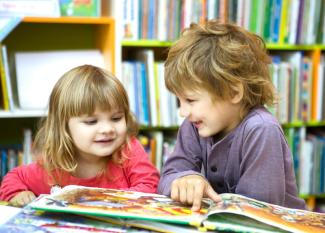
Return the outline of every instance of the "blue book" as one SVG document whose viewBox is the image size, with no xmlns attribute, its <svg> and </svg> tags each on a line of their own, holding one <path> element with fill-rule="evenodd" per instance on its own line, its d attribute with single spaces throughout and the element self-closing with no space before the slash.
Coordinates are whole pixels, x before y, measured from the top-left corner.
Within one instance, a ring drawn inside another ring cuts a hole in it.
<svg viewBox="0 0 325 233">
<path fill-rule="evenodd" d="M 141 88 L 142 96 L 141 103 L 141 107 L 143 115 L 142 122 L 140 122 L 144 125 L 149 125 L 150 121 L 149 114 L 149 106 L 148 100 L 149 96 L 148 96 L 147 77 L 147 70 L 144 63 L 141 63 Z"/>
<path fill-rule="evenodd" d="M 270 30 L 272 30 L 271 38 L 272 42 L 276 43 L 280 42 L 279 41 L 280 25 L 281 11 L 282 0 L 275 0 L 273 3 L 272 17 L 271 21 L 272 19 L 271 25 L 274 27 Z"/>
<path fill-rule="evenodd" d="M 11 31 L 21 22 L 22 18 L 20 17 L 2 16 L 0 18 L 0 42 L 2 42 Z"/>
<path fill-rule="evenodd" d="M 6 174 L 8 170 L 7 166 L 8 162 L 7 155 L 7 150 L 3 149 L 2 151 L 1 149 L 1 177 L 4 177 Z"/>
</svg>

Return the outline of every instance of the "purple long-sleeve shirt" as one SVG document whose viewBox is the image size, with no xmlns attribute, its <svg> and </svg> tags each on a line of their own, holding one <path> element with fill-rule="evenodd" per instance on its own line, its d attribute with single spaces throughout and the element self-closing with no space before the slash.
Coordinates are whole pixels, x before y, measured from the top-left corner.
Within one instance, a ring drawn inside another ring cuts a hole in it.
<svg viewBox="0 0 325 233">
<path fill-rule="evenodd" d="M 161 179 L 158 188 L 158 192 L 165 195 L 170 195 L 171 184 L 173 180 L 187 175 L 194 174 L 202 175 L 206 178 L 217 193 L 223 193 L 227 192 L 240 194 L 263 201 L 292 208 L 305 209 L 305 202 L 297 196 L 297 192 L 296 181 L 292 161 L 292 156 L 281 127 L 276 118 L 263 107 L 257 107 L 250 112 L 243 120 L 240 124 L 221 140 L 215 141 L 213 137 L 204 138 L 199 136 L 197 129 L 189 121 L 185 120 L 181 126 L 178 133 L 176 145 L 174 150 L 167 160 L 163 168 Z"/>
</svg>

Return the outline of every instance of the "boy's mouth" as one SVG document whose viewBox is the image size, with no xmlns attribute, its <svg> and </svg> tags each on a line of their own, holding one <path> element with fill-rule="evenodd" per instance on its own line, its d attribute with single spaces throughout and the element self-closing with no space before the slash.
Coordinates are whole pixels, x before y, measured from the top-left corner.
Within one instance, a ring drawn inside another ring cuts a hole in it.
<svg viewBox="0 0 325 233">
<path fill-rule="evenodd" d="M 202 123 L 202 121 L 196 121 L 192 123 L 194 124 L 194 126 L 199 129 L 201 127 Z"/>
</svg>

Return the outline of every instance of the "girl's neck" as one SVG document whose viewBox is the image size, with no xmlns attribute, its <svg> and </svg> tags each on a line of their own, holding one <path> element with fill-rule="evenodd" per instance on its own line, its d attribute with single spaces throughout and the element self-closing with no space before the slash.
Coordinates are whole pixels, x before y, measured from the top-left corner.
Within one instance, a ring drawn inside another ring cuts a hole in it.
<svg viewBox="0 0 325 233">
<path fill-rule="evenodd" d="M 103 172 L 107 165 L 107 160 L 105 157 L 104 159 L 94 162 L 90 163 L 89 161 L 78 161 L 78 165 L 74 173 L 72 174 L 76 177 L 81 178 L 92 178 L 98 175 Z"/>
</svg>

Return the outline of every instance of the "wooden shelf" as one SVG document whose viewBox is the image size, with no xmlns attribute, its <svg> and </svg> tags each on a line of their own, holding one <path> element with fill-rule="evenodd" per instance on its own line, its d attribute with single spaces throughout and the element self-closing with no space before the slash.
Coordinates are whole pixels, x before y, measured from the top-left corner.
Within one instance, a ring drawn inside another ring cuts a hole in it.
<svg viewBox="0 0 325 233">
<path fill-rule="evenodd" d="M 91 17 L 93 18 L 87 17 L 24 17 L 23 20 L 23 22 L 30 23 L 64 23 L 83 24 L 112 24 L 114 23 L 114 19 L 110 17 Z"/>
<path fill-rule="evenodd" d="M 139 40 L 133 41 L 129 40 L 126 40 L 122 41 L 122 46 L 135 47 L 169 47 L 171 46 L 173 42 L 166 41 L 150 40 Z"/>
<path fill-rule="evenodd" d="M 111 17 L 24 17 L 22 21 L 13 32 L 8 35 L 4 42 L 7 45 L 9 52 L 12 47 L 15 50 L 46 50 L 51 49 L 55 50 L 62 49 L 82 49 L 97 48 L 102 52 L 105 64 L 105 68 L 115 73 L 115 20 Z"/>
<path fill-rule="evenodd" d="M 46 110 L 17 110 L 13 111 L 0 111 L 0 118 L 34 118 L 43 117 L 47 115 L 47 114 Z"/>
</svg>

